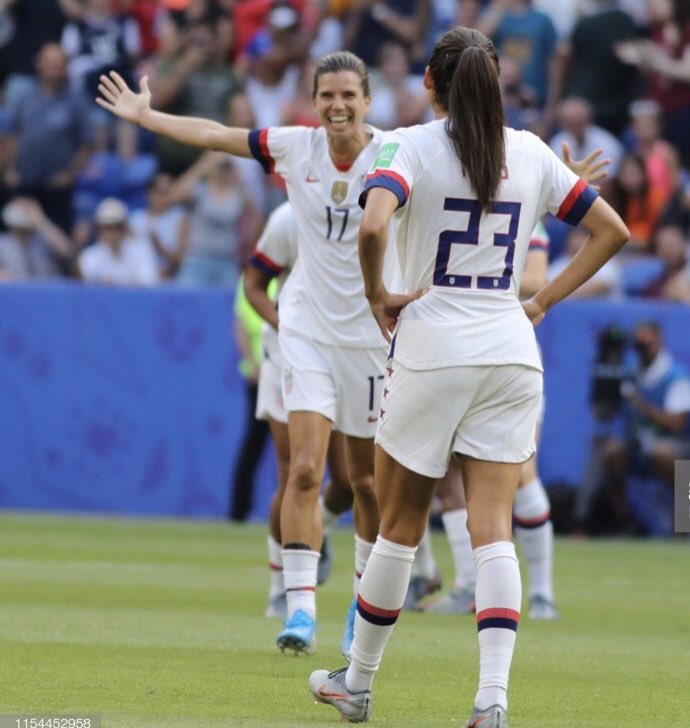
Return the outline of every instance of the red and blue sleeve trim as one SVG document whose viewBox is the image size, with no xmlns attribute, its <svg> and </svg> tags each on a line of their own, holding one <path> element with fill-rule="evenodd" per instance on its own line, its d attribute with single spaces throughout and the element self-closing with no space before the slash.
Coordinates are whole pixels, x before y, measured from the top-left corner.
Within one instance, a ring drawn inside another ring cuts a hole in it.
<svg viewBox="0 0 690 728">
<path fill-rule="evenodd" d="M 574 186 L 561 205 L 556 216 L 561 220 L 573 226 L 578 224 L 587 212 L 598 196 L 598 193 L 591 187 L 586 184 L 584 180 L 580 179 Z"/>
<path fill-rule="evenodd" d="M 549 243 L 547 240 L 540 238 L 532 238 L 529 243 L 528 250 L 542 250 L 548 253 L 549 247 Z"/>
<path fill-rule="evenodd" d="M 255 250 L 249 261 L 249 264 L 263 273 L 270 278 L 273 278 L 279 275 L 285 269 L 257 250 Z"/>
<path fill-rule="evenodd" d="M 370 623 L 381 626 L 388 626 L 392 625 L 396 622 L 401 609 L 393 610 L 382 609 L 368 603 L 359 595 L 357 601 L 357 610 L 361 617 Z"/>
<path fill-rule="evenodd" d="M 410 191 L 406 180 L 398 174 L 389 170 L 385 171 L 381 170 L 378 170 L 368 175 L 362 192 L 359 198 L 359 203 L 360 207 L 364 208 L 368 191 L 373 188 L 380 187 L 387 189 L 393 193 L 398 198 L 398 208 L 404 206 L 409 196 Z"/>
<path fill-rule="evenodd" d="M 248 141 L 250 150 L 252 154 L 261 165 L 267 174 L 273 173 L 275 169 L 275 161 L 270 154 L 268 144 L 268 128 L 256 129 L 249 132 Z"/>
<path fill-rule="evenodd" d="M 478 612 L 476 616 L 478 631 L 488 628 L 498 628 L 509 629 L 516 632 L 520 618 L 520 613 L 514 610 L 503 608 L 490 608 Z"/>
</svg>

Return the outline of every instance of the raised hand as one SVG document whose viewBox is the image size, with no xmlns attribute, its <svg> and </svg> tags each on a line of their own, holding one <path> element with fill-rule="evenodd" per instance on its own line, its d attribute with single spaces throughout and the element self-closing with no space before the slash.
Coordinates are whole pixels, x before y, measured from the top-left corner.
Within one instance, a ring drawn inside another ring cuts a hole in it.
<svg viewBox="0 0 690 728">
<path fill-rule="evenodd" d="M 606 169 L 610 163 L 610 159 L 598 159 L 603 153 L 603 149 L 598 149 L 590 153 L 587 157 L 582 160 L 573 160 L 570 155 L 570 150 L 567 142 L 563 142 L 561 146 L 562 150 L 562 157 L 565 164 L 576 174 L 583 179 L 586 183 L 592 185 L 597 191 L 600 187 L 594 183 L 601 181 L 607 177 Z"/>
<path fill-rule="evenodd" d="M 150 108 L 151 100 L 151 95 L 148 85 L 148 80 L 146 76 L 142 77 L 140 84 L 140 93 L 134 93 L 117 72 L 112 71 L 107 75 L 101 75 L 98 89 L 101 96 L 96 98 L 96 103 L 124 120 L 140 124 L 143 113 Z"/>
</svg>

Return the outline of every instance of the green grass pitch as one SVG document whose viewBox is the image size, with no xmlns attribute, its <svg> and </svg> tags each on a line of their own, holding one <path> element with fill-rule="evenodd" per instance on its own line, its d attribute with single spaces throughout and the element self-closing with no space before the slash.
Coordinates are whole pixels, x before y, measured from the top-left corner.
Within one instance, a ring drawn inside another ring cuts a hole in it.
<svg viewBox="0 0 690 728">
<path fill-rule="evenodd" d="M 339 725 L 335 710 L 312 702 L 306 682 L 311 669 L 341 667 L 339 648 L 342 624 L 351 593 L 352 531 L 338 528 L 334 535 L 335 569 L 330 581 L 319 593 L 319 645 L 315 657 L 281 655 L 274 644 L 279 622 L 263 618 L 267 581 L 265 530 L 262 526 L 233 527 L 222 523 L 63 517 L 6 513 L 0 516 L 0 713 L 102 714 L 103 728 L 218 728 L 222 727 L 290 728 Z M 690 724 L 690 542 L 556 541 L 556 589 L 562 619 L 552 623 L 521 622 L 513 665 L 510 696 L 511 728 L 687 728 Z M 461 726 L 468 715 L 477 680 L 476 635 L 473 618 L 405 613 L 398 623 L 375 684 L 372 725 L 384 728 L 433 728 Z M 434 534 L 435 549 L 447 580 L 451 573 L 449 551 L 441 534 Z"/>
</svg>

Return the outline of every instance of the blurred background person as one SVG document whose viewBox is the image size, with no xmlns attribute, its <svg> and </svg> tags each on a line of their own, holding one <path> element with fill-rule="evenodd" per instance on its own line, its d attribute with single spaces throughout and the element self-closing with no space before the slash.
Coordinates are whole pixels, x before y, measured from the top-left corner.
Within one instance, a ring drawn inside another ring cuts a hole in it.
<svg viewBox="0 0 690 728">
<path fill-rule="evenodd" d="M 63 272 L 69 269 L 74 251 L 74 246 L 64 232 L 47 218 L 38 202 L 30 198 L 16 198 L 4 207 L 1 218 L 8 231 L 0 234 L 0 281 L 40 279 L 60 276 Z"/>
<path fill-rule="evenodd" d="M 656 256 L 663 265 L 663 269 L 657 278 L 653 280 L 641 291 L 641 295 L 649 296 L 677 302 L 690 302 L 690 246 L 685 231 L 676 225 L 664 225 L 657 230 L 654 239 Z"/>
<path fill-rule="evenodd" d="M 114 198 L 107 198 L 98 205 L 95 214 L 95 221 L 97 228 L 97 241 L 81 252 L 78 259 L 79 272 L 83 280 L 91 283 L 125 285 L 153 285 L 159 281 L 158 268 L 155 253 L 148 240 L 134 237 L 129 229 L 127 208 L 121 201 Z"/>
<path fill-rule="evenodd" d="M 72 223 L 72 198 L 75 180 L 86 164 L 93 148 L 94 134 L 90 122 L 89 105 L 82 93 L 69 88 L 67 80 L 67 57 L 58 44 L 50 43 L 42 48 L 37 59 L 38 81 L 27 89 L 16 102 L 10 121 L 13 138 L 13 151 L 4 182 L 19 194 L 34 197 L 40 202 L 47 216 L 68 233 Z"/>
</svg>

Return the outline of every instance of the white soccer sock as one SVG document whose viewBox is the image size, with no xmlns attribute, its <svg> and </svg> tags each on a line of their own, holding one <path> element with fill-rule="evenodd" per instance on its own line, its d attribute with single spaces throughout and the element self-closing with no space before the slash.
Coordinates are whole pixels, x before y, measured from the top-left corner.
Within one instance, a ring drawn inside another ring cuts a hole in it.
<svg viewBox="0 0 690 728">
<path fill-rule="evenodd" d="M 280 594 L 284 593 L 285 589 L 284 585 L 282 555 L 282 547 L 270 534 L 267 539 L 269 563 L 270 575 L 270 579 L 269 598 L 272 598 Z"/>
<path fill-rule="evenodd" d="M 476 708 L 483 709 L 497 703 L 507 710 L 507 690 L 509 673 L 520 615 L 521 589 L 519 566 L 513 542 L 500 541 L 477 548 L 473 551 L 476 568 L 476 616 L 478 632 L 480 665 L 478 690 L 475 699 Z"/>
<path fill-rule="evenodd" d="M 515 534 L 519 540 L 526 560 L 529 582 L 529 596 L 540 595 L 553 602 L 552 566 L 553 550 L 553 525 L 550 519 L 550 506 L 546 492 L 539 478 L 517 490 L 513 507 Z"/>
<path fill-rule="evenodd" d="M 355 598 L 358 594 L 360 585 L 360 581 L 371 553 L 374 544 L 363 539 L 355 533 L 355 570 L 353 582 L 353 590 Z"/>
<path fill-rule="evenodd" d="M 416 549 L 391 542 L 378 536 L 371 553 L 360 585 L 353 643 L 351 650 L 351 663 L 346 674 L 346 686 L 353 691 L 369 690 L 381 661 L 384 649 L 403 605 L 408 586 Z"/>
<path fill-rule="evenodd" d="M 467 512 L 465 508 L 448 511 L 442 514 L 442 519 L 452 554 L 455 570 L 455 587 L 471 590 L 475 589 L 475 568 L 470 536 L 467 526 Z"/>
<path fill-rule="evenodd" d="M 429 526 L 427 526 L 421 541 L 418 546 L 414 562 L 412 569 L 412 573 L 416 576 L 420 576 L 426 579 L 432 579 L 437 575 L 438 569 L 437 564 L 434 557 Z"/>
<path fill-rule="evenodd" d="M 287 597 L 287 606 L 288 618 L 292 617 L 295 611 L 302 609 L 315 619 L 316 605 L 315 596 L 317 580 L 317 568 L 320 555 L 319 552 L 303 549 L 285 548 L 281 551 L 283 566 L 284 585 Z"/>
<path fill-rule="evenodd" d="M 326 532 L 338 519 L 340 514 L 336 514 L 329 510 L 324 501 L 323 495 L 319 495 L 319 507 L 322 518 L 323 528 Z"/>
</svg>

